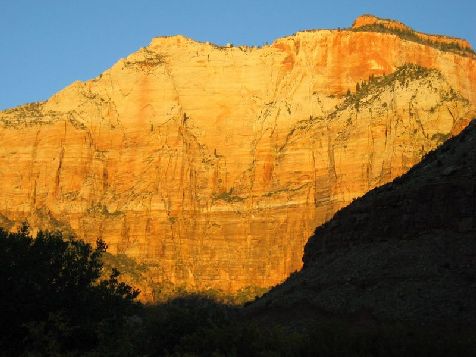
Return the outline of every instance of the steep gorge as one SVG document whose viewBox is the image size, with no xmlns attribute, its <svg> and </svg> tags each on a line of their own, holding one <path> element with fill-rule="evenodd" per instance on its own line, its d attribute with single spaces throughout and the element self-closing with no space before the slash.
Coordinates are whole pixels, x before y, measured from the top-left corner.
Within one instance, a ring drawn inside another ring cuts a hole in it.
<svg viewBox="0 0 476 357">
<path fill-rule="evenodd" d="M 94 80 L 74 83 L 44 102 L 30 104 L 0 112 L 0 173 L 3 181 L 0 196 L 0 224 L 9 228 L 25 218 L 36 228 L 62 228 L 90 242 L 103 237 L 113 254 L 124 254 L 146 265 L 142 273 L 144 299 L 157 299 L 165 287 L 195 291 L 214 289 L 232 293 L 251 287 L 266 288 L 276 284 L 301 267 L 303 248 L 315 227 L 330 219 L 336 211 L 371 189 L 392 180 L 417 164 L 423 155 L 463 129 L 476 111 L 476 56 L 470 51 L 450 51 L 402 38 L 396 34 L 371 31 L 323 30 L 300 32 L 263 47 L 221 47 L 208 43 L 199 43 L 181 36 L 155 38 L 148 46 L 121 60 Z"/>
</svg>

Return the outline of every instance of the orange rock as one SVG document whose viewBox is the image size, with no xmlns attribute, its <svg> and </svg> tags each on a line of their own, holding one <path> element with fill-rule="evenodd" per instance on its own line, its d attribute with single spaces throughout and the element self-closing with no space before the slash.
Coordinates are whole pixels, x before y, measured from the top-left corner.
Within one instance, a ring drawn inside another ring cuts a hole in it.
<svg viewBox="0 0 476 357">
<path fill-rule="evenodd" d="M 467 40 L 463 39 L 446 36 L 438 35 L 431 35 L 415 31 L 408 26 L 398 21 L 387 19 L 382 19 L 372 15 L 362 15 L 357 18 L 354 22 L 352 28 L 357 28 L 372 25 L 381 25 L 387 28 L 392 29 L 398 30 L 404 32 L 409 32 L 413 34 L 423 40 L 437 43 L 448 44 L 455 44 L 464 49 L 472 49 L 470 44 Z"/>
<path fill-rule="evenodd" d="M 125 254 L 149 265 L 147 280 L 153 284 L 172 284 L 190 290 L 219 289 L 232 293 L 248 286 L 268 287 L 281 281 L 292 272 L 300 268 L 303 247 L 314 228 L 357 197 L 405 172 L 446 138 L 462 130 L 475 112 L 476 94 L 476 60 L 474 55 L 447 52 L 384 33 L 322 30 L 297 33 L 261 48 L 241 47 L 221 47 L 177 36 L 153 39 L 150 45 L 121 60 L 97 78 L 86 82 L 75 82 L 46 101 L 0 112 L 0 170 L 2 177 L 0 196 L 0 223 L 7 226 L 26 218 L 37 228 L 57 227 L 74 232 L 81 238 L 93 242 L 99 237 L 105 239 L 112 253 Z M 409 62 L 417 65 L 397 69 Z M 366 85 L 371 75 L 377 78 Z M 358 81 L 362 88 L 355 94 Z"/>
</svg>

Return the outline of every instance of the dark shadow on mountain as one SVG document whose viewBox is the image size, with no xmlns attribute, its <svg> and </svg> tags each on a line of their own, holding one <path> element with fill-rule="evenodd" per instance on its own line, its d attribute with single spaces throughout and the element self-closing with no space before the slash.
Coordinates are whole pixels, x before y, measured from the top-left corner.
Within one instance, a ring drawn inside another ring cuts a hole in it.
<svg viewBox="0 0 476 357">
<path fill-rule="evenodd" d="M 95 249 L 90 245 L 58 233 L 41 232 L 33 239 L 25 225 L 16 234 L 0 230 L 1 335 L 0 350 L 2 355 L 111 356 L 345 356 L 352 355 L 393 356 L 412 355 L 451 356 L 476 355 L 476 266 L 475 186 L 476 158 L 476 123 L 474 120 L 461 134 L 447 142 L 399 179 L 370 192 L 337 213 L 333 219 L 317 229 L 306 245 L 303 270 L 244 308 L 216 302 L 208 297 L 190 294 L 155 305 L 143 305 L 136 301 L 137 291 L 120 281 L 118 270 L 106 268 L 110 276 L 102 277 L 105 246 L 100 240 Z"/>
<path fill-rule="evenodd" d="M 332 220 L 317 228 L 305 247 L 304 267 L 247 308 L 249 314 L 259 319 L 293 325 L 312 323 L 333 316 L 355 324 L 363 323 L 376 326 L 395 322 L 416 326 L 430 326 L 434 329 L 461 331 L 473 330 L 476 323 L 476 123 L 474 119 L 465 130 L 429 154 L 406 174 L 387 184 L 373 190 L 337 213 Z"/>
</svg>

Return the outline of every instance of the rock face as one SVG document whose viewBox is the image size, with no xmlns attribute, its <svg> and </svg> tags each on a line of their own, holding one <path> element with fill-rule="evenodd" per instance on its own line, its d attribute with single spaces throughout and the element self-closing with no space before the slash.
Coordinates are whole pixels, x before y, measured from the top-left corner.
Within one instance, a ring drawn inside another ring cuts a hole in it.
<svg viewBox="0 0 476 357">
<path fill-rule="evenodd" d="M 469 323 L 474 324 L 476 320 L 476 203 L 476 118 L 460 135 L 449 140 L 437 150 L 426 155 L 425 159 L 403 176 L 390 183 L 373 190 L 337 213 L 332 220 L 317 228 L 305 248 L 303 269 L 251 306 L 251 311 L 272 315 L 282 312 L 289 316 L 298 316 L 315 319 L 324 314 L 374 317 L 378 320 L 402 320 Z"/>
<path fill-rule="evenodd" d="M 147 286 L 170 286 L 194 291 L 212 289 L 235 292 L 248 287 L 270 287 L 301 267 L 303 247 L 315 227 L 331 218 L 337 210 L 372 189 L 406 172 L 426 153 L 463 129 L 476 109 L 476 56 L 470 51 L 442 49 L 406 39 L 397 34 L 351 29 L 300 32 L 261 48 L 216 46 L 177 36 L 153 39 L 150 45 L 121 60 L 94 80 L 74 83 L 45 102 L 34 103 L 0 112 L 0 170 L 2 181 L 0 196 L 0 223 L 7 228 L 26 218 L 37 228 L 59 227 L 91 242 L 103 237 L 113 254 L 125 254 L 147 265 Z M 160 290 L 143 287 L 144 297 L 155 299 Z"/>
<path fill-rule="evenodd" d="M 364 15 L 357 18 L 354 22 L 352 28 L 355 29 L 362 29 L 367 28 L 367 29 L 395 31 L 400 35 L 412 36 L 421 41 L 434 46 L 443 45 L 443 46 L 448 45 L 454 49 L 468 50 L 472 51 L 471 45 L 467 40 L 445 36 L 437 35 L 431 35 L 414 31 L 413 29 L 402 23 L 394 20 L 387 19 L 383 19 L 370 15 Z"/>
</svg>

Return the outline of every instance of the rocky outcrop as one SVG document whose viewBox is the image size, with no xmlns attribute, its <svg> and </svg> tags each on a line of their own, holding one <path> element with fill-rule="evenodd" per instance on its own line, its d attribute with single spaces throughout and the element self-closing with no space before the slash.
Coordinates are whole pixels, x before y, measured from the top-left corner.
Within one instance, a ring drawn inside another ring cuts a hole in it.
<svg viewBox="0 0 476 357">
<path fill-rule="evenodd" d="M 317 228 L 305 247 L 304 268 L 248 308 L 252 312 L 272 316 L 283 314 L 296 317 L 289 320 L 308 319 L 312 320 L 327 315 L 380 320 L 404 320 L 408 321 L 475 324 L 476 317 L 476 268 L 474 261 L 476 254 L 476 119 L 462 133 L 428 155 L 406 174 L 390 183 L 374 189 L 337 213 L 332 220 Z"/>
<path fill-rule="evenodd" d="M 463 39 L 439 35 L 431 35 L 415 31 L 408 26 L 398 21 L 388 19 L 384 19 L 371 15 L 362 15 L 355 20 L 352 27 L 353 29 L 384 30 L 393 31 L 398 35 L 405 35 L 416 38 L 414 39 L 418 41 L 418 40 L 430 45 L 437 45 L 447 46 L 448 49 L 459 49 L 470 53 L 474 53 L 470 44 L 467 40 Z"/>
<path fill-rule="evenodd" d="M 212 289 L 234 292 L 250 287 L 270 287 L 301 267 L 303 247 L 314 228 L 331 218 L 336 211 L 364 193 L 406 172 L 426 153 L 463 129 L 476 108 L 476 61 L 473 55 L 442 50 L 386 33 L 347 30 L 339 31 L 320 30 L 297 33 L 261 48 L 245 47 L 222 47 L 177 36 L 153 39 L 150 45 L 121 60 L 94 80 L 74 83 L 45 102 L 22 106 L 0 112 L 0 170 L 2 181 L 0 196 L 0 223 L 9 227 L 26 218 L 37 228 L 59 227 L 91 242 L 103 237 L 113 254 L 124 254 L 146 265 L 143 297 L 158 298 L 164 285 L 194 291 Z"/>
</svg>

